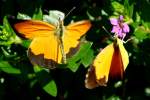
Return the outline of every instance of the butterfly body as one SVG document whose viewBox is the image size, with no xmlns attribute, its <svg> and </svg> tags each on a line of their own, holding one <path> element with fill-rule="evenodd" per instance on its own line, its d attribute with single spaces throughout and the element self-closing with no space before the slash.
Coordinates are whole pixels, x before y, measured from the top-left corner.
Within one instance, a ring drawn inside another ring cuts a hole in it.
<svg viewBox="0 0 150 100">
<path fill-rule="evenodd" d="M 80 42 L 79 40 L 81 36 L 85 34 L 89 29 L 91 26 L 91 25 L 90 21 L 86 20 L 81 21 L 70 24 L 68 26 L 64 26 L 63 23 L 63 17 L 59 17 L 58 20 L 58 22 L 54 25 L 46 22 L 35 20 L 26 20 L 15 24 L 14 27 L 17 32 L 24 37 L 28 39 L 31 39 L 32 41 L 29 47 L 28 52 L 28 56 L 32 64 L 37 65 L 44 66 L 49 68 L 53 68 L 57 66 L 57 64 L 64 64 L 66 63 L 67 55 L 70 54 L 71 50 L 77 48 Z"/>
<path fill-rule="evenodd" d="M 62 56 L 62 63 L 65 64 L 66 64 L 67 60 L 66 62 L 66 55 L 64 49 L 63 41 L 63 37 L 65 29 L 64 25 L 63 24 L 63 20 L 62 22 L 61 18 L 59 18 L 59 23 L 57 23 L 55 34 L 55 35 L 58 39 L 57 38 L 58 44 L 58 50 L 60 48 Z"/>
</svg>

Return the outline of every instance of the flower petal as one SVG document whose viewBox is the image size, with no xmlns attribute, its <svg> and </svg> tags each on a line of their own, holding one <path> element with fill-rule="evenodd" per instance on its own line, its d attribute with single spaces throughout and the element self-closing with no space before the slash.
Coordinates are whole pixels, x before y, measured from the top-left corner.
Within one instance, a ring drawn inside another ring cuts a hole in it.
<svg viewBox="0 0 150 100">
<path fill-rule="evenodd" d="M 119 31 L 119 27 L 117 26 L 113 26 L 112 31 L 110 32 L 114 33 L 118 33 Z"/>
<path fill-rule="evenodd" d="M 118 35 L 121 39 L 123 36 L 123 32 L 121 31 L 124 31 L 120 28 L 118 32 Z"/>
<path fill-rule="evenodd" d="M 122 22 L 124 18 L 121 14 L 119 17 L 120 22 L 121 20 Z"/>
<path fill-rule="evenodd" d="M 123 32 L 128 33 L 130 31 L 129 26 L 125 23 L 123 23 Z"/>
<path fill-rule="evenodd" d="M 113 25 L 118 25 L 118 20 L 115 18 L 110 18 L 110 23 Z"/>
</svg>

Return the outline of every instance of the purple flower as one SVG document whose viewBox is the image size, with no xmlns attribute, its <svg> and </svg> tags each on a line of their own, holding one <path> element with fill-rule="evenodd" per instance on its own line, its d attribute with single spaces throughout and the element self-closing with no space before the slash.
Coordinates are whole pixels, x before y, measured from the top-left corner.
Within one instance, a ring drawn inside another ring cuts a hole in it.
<svg viewBox="0 0 150 100">
<path fill-rule="evenodd" d="M 124 23 L 123 20 L 124 19 L 122 15 L 120 15 L 118 19 L 114 18 L 111 18 L 110 21 L 113 26 L 113 27 L 111 32 L 114 33 L 116 34 L 114 35 L 116 35 L 120 38 L 124 39 L 125 35 L 126 37 L 126 32 L 127 34 L 130 30 L 128 24 Z"/>
</svg>

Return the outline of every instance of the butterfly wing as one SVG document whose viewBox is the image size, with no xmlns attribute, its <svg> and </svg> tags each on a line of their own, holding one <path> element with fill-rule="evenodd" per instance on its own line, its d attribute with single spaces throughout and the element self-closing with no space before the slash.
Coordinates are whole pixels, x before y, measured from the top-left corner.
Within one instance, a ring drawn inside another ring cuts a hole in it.
<svg viewBox="0 0 150 100">
<path fill-rule="evenodd" d="M 76 22 L 67 26 L 65 29 L 63 39 L 64 46 L 64 50 L 65 54 L 67 54 L 71 51 L 70 50 L 75 48 L 78 47 L 79 43 L 79 40 L 82 35 L 83 35 L 90 29 L 91 25 L 90 21 L 86 20 L 84 20 L 82 21 Z"/>
<path fill-rule="evenodd" d="M 117 38 L 118 43 L 121 55 L 123 61 L 124 71 L 126 69 L 128 64 L 129 64 L 129 57 L 127 52 L 123 45 L 123 44 L 122 40 L 121 40 Z"/>
<path fill-rule="evenodd" d="M 103 49 L 98 55 L 94 61 L 93 66 L 95 67 L 95 71 L 96 77 L 98 84 L 102 86 L 106 86 L 106 84 L 108 80 L 110 67 L 111 65 L 112 58 L 114 51 L 113 43 L 110 44 Z"/>
<path fill-rule="evenodd" d="M 85 87 L 89 89 L 92 89 L 100 85 L 101 86 L 106 86 L 106 84 L 108 80 L 110 67 L 111 65 L 112 56 L 114 52 L 113 44 L 114 43 L 110 44 L 106 47 L 98 54 L 93 62 L 92 66 L 89 69 L 87 73 L 85 83 Z"/>
<path fill-rule="evenodd" d="M 110 67 L 109 76 L 110 81 L 112 79 L 113 80 L 117 79 L 115 80 L 122 79 L 123 78 L 124 72 L 124 71 L 123 67 L 124 69 L 122 56 L 120 50 L 120 48 L 118 42 L 121 42 L 117 40 L 119 39 L 117 39 L 114 43 L 114 52 L 112 56 L 112 59 Z"/>
<path fill-rule="evenodd" d="M 99 86 L 96 80 L 95 69 L 92 65 L 88 70 L 87 75 L 86 73 L 85 86 L 86 88 L 91 89 L 95 88 L 95 87 Z"/>
<path fill-rule="evenodd" d="M 114 80 L 115 79 L 122 79 L 124 74 L 124 70 L 125 70 L 129 62 L 128 54 L 123 45 L 123 41 L 118 38 L 116 39 L 117 41 L 118 42 L 114 43 L 114 48 L 115 50 L 113 56 L 110 70 L 109 77 L 109 78 Z"/>
<path fill-rule="evenodd" d="M 58 63 L 62 63 L 61 62 L 62 55 L 60 51 L 59 44 L 57 41 L 57 38 L 54 36 L 50 36 L 48 37 L 38 37 L 34 39 L 33 40 L 29 48 L 28 53 L 29 58 L 32 64 L 37 65 L 44 66 L 50 68 L 55 68 Z"/>
<path fill-rule="evenodd" d="M 56 29 L 55 26 L 49 24 L 45 22 L 39 21 L 27 20 L 29 21 L 26 21 L 15 24 L 15 28 L 20 34 L 29 39 L 32 39 L 32 41 L 29 47 L 28 54 L 30 61 L 34 64 L 42 66 L 50 67 L 50 68 L 54 67 L 56 63 L 60 63 L 61 61 L 62 56 L 61 55 L 59 45 L 58 37 L 54 34 Z"/>
<path fill-rule="evenodd" d="M 54 34 L 54 32 L 56 29 L 56 27 L 52 25 L 42 21 L 34 20 L 24 20 L 26 21 L 22 21 L 14 25 L 14 27 L 18 33 L 21 33 L 19 34 L 26 38 L 31 39 L 35 38 L 36 37 L 46 37 L 52 35 L 50 34 Z"/>
<path fill-rule="evenodd" d="M 128 54 L 123 45 L 123 42 L 119 39 L 117 37 L 117 39 L 114 43 L 110 44 L 106 47 L 98 54 L 93 63 L 93 64 L 88 72 L 86 76 L 86 79 L 85 86 L 90 89 L 97 87 L 98 85 L 102 86 L 106 86 L 106 84 L 108 80 L 108 78 L 113 79 L 123 78 L 124 71 L 126 68 L 129 62 Z"/>
</svg>

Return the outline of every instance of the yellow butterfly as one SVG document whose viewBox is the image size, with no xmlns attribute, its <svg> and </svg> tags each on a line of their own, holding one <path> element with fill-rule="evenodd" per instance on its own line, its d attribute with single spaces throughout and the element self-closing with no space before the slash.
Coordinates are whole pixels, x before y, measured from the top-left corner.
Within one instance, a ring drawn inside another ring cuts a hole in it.
<svg viewBox="0 0 150 100">
<path fill-rule="evenodd" d="M 68 25 L 69 26 L 64 26 L 63 22 L 64 18 L 64 16 L 59 16 L 58 18 L 58 22 L 54 24 L 51 24 L 43 21 L 33 20 L 26 20 L 15 24 L 14 27 L 18 33 L 19 33 L 24 37 L 28 39 L 31 39 L 32 41 L 29 47 L 28 52 L 28 56 L 32 64 L 36 65 L 45 66 L 49 68 L 55 68 L 57 64 L 59 64 L 66 63 L 66 59 L 68 56 L 66 55 L 70 55 L 71 51 L 79 46 L 79 40 L 82 35 L 83 35 L 90 29 L 91 25 L 90 21 L 88 20 L 84 20 L 73 23 Z"/>
<path fill-rule="evenodd" d="M 92 65 L 89 69 L 86 75 L 85 86 L 86 88 L 91 89 L 92 89 L 98 86 L 106 86 L 109 79 L 110 78 L 123 78 L 123 75 L 126 68 L 129 62 L 129 59 L 128 54 L 123 45 L 123 41 L 118 38 L 114 41 L 114 42 L 105 47 L 97 56 L 94 61 Z"/>
</svg>

